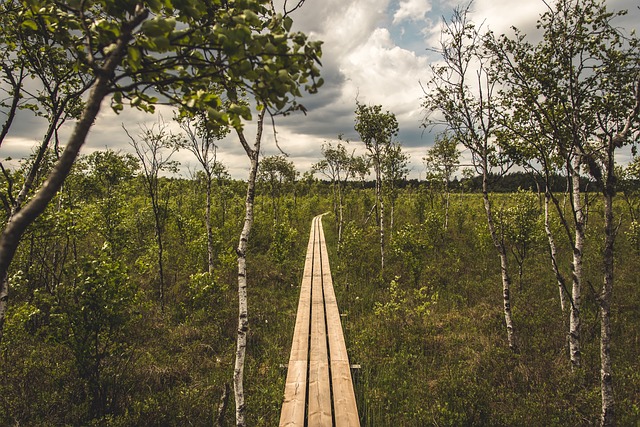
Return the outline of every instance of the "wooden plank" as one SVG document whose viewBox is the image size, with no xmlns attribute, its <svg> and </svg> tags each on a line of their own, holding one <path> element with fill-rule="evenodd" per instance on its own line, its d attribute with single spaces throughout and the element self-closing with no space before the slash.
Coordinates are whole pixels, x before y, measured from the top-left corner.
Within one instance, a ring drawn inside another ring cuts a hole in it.
<svg viewBox="0 0 640 427">
<path fill-rule="evenodd" d="M 279 426 L 296 426 L 303 427 L 305 419 L 308 364 L 309 330 L 311 299 L 311 288 L 313 273 L 313 251 L 316 246 L 317 220 L 313 218 L 307 251 L 294 332 L 285 386 L 284 399 Z"/>
<path fill-rule="evenodd" d="M 314 246 L 312 291 L 310 352 L 309 357 L 309 373 L 308 426 L 332 426 L 331 395 L 327 341 L 323 291 L 320 249 L 320 220 L 318 220 L 316 244 Z"/>
<path fill-rule="evenodd" d="M 280 426 L 302 426 L 317 427 L 332 426 L 345 427 L 360 426 L 348 357 L 333 285 L 321 218 L 319 215 L 312 221 L 294 333 L 285 389 L 285 393 L 280 422 Z"/>
<path fill-rule="evenodd" d="M 319 226 L 319 243 L 321 255 L 321 264 L 326 314 L 327 329 L 329 345 L 329 352 L 331 363 L 331 372 L 335 425 L 339 427 L 352 427 L 360 425 L 348 356 L 341 323 L 340 316 L 332 280 L 328 255 L 321 220 Z"/>
</svg>

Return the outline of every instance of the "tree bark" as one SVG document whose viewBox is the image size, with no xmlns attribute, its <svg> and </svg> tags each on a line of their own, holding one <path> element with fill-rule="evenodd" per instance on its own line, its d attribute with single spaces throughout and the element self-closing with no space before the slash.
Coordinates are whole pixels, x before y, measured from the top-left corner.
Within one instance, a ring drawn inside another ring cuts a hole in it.
<svg viewBox="0 0 640 427">
<path fill-rule="evenodd" d="M 581 318 L 580 314 L 581 300 L 581 287 L 583 272 L 583 252 L 585 236 L 585 218 L 582 206 L 580 183 L 580 163 L 579 156 L 577 155 L 573 158 L 571 170 L 572 190 L 572 206 L 574 215 L 575 229 L 575 238 L 573 251 L 572 272 L 572 301 L 570 314 L 569 331 L 569 347 L 570 359 L 572 368 L 577 368 L 581 366 Z"/>
<path fill-rule="evenodd" d="M 511 310 L 510 295 L 511 279 L 508 270 L 508 261 L 506 249 L 504 244 L 497 234 L 488 193 L 487 172 L 486 166 L 483 170 L 483 198 L 488 225 L 492 241 L 498 252 L 500 261 L 503 297 L 503 310 L 507 335 L 508 346 L 513 351 L 517 351 L 517 348 Z"/>
<path fill-rule="evenodd" d="M 342 235 L 344 219 L 344 192 L 341 187 L 341 183 L 339 181 L 338 188 L 339 201 L 338 222 L 338 237 L 337 246 L 339 250 L 341 248 L 342 240 Z"/>
<path fill-rule="evenodd" d="M 224 427 L 224 418 L 226 410 L 228 404 L 228 400 L 230 392 L 230 388 L 228 383 L 225 383 L 223 389 L 223 390 L 218 407 L 216 419 L 216 427 Z"/>
<path fill-rule="evenodd" d="M 213 234 L 211 220 L 211 207 L 212 185 L 212 179 L 209 172 L 207 176 L 206 198 L 205 217 L 207 237 L 208 265 L 208 272 L 212 277 L 214 273 L 214 249 Z"/>
<path fill-rule="evenodd" d="M 445 180 L 445 213 L 444 226 L 444 230 L 445 234 L 448 231 L 449 215 L 450 195 L 449 188 L 449 179 Z"/>
<path fill-rule="evenodd" d="M 545 219 L 545 231 L 548 239 L 552 268 L 558 284 L 560 303 L 561 311 L 566 311 L 566 296 L 565 291 L 566 283 L 564 277 L 559 269 L 557 259 L 557 249 L 553 235 L 550 227 L 549 208 L 550 197 L 549 188 L 545 193 L 545 203 L 544 207 Z"/>
<path fill-rule="evenodd" d="M 154 199 L 152 191 L 152 201 L 154 214 L 156 242 L 158 246 L 158 257 L 159 279 L 159 298 L 161 306 L 161 310 L 164 311 L 165 305 L 165 284 L 164 263 L 163 259 L 164 249 L 162 235 L 164 221 L 161 222 L 158 200 L 159 194 L 156 194 Z M 155 179 L 157 180 L 157 175 Z"/>
<path fill-rule="evenodd" d="M 385 226 L 384 217 L 385 213 L 384 208 L 384 202 L 381 196 L 379 201 L 380 209 L 380 238 L 381 260 L 381 273 L 384 272 L 385 262 Z"/>
<path fill-rule="evenodd" d="M 1 146 L 10 129 L 17 112 L 21 95 L 22 82 L 24 78 L 24 64 L 21 65 L 19 76 L 17 80 L 14 77 L 11 69 L 4 64 L 0 67 L 3 69 L 13 91 L 12 99 L 8 110 L 6 114 L 7 118 L 0 131 L 0 146 Z"/>
<path fill-rule="evenodd" d="M 614 278 L 614 245 L 617 232 L 617 228 L 614 224 L 613 199 L 616 192 L 617 178 L 615 174 L 615 149 L 622 146 L 632 130 L 632 126 L 640 113 L 640 78 L 636 79 L 634 92 L 635 105 L 628 116 L 623 131 L 608 140 L 606 167 L 606 181 L 603 186 L 605 226 L 605 241 L 603 255 L 604 278 L 602 291 L 599 300 L 601 312 L 601 341 L 600 345 L 601 365 L 601 397 L 602 401 L 601 426 L 606 427 L 615 426 L 615 420 L 613 382 L 613 376 L 611 354 L 611 307 Z"/>
<path fill-rule="evenodd" d="M 395 203 L 392 199 L 391 201 L 390 214 L 390 221 L 389 232 L 392 237 L 390 238 L 393 238 L 393 234 L 395 229 Z"/>
<path fill-rule="evenodd" d="M 385 231 L 384 226 L 384 204 L 383 200 L 381 196 L 382 188 L 380 166 L 381 168 L 379 158 L 375 160 L 376 184 L 376 204 L 378 212 L 378 217 L 379 231 L 380 241 L 381 263 L 381 275 L 384 270 L 385 258 L 385 254 L 384 235 Z"/>
<path fill-rule="evenodd" d="M 241 129 L 236 129 L 239 138 L 250 160 L 251 164 L 247 185 L 247 190 L 245 202 L 245 212 L 244 225 L 241 232 L 237 250 L 238 272 L 238 322 L 236 355 L 233 380 L 234 384 L 234 393 L 236 409 L 236 426 L 241 427 L 246 426 L 246 408 L 243 384 L 244 370 L 247 342 L 247 335 L 249 328 L 248 312 L 246 254 L 250 232 L 253 224 L 254 214 L 255 187 L 259 161 L 259 156 L 264 117 L 266 108 L 261 111 L 258 121 L 256 137 L 253 149 L 249 146 Z"/>
<path fill-rule="evenodd" d="M 610 314 L 614 275 L 614 247 L 616 231 L 614 223 L 613 204 L 613 192 L 608 182 L 605 187 L 604 201 L 605 217 L 605 239 L 603 255 L 604 273 L 603 288 L 599 299 L 601 315 L 601 341 L 600 346 L 601 368 L 601 396 L 602 402 L 601 423 L 602 427 L 615 426 L 613 382 L 611 352 L 611 329 Z"/>
</svg>

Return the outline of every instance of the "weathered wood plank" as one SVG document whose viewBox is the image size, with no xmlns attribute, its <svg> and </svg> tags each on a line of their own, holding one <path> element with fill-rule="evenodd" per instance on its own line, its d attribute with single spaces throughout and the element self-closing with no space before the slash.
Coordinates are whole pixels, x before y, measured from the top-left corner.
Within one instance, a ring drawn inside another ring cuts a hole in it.
<svg viewBox="0 0 640 427">
<path fill-rule="evenodd" d="M 329 426 L 347 427 L 360 426 L 348 357 L 333 285 L 321 218 L 319 215 L 312 222 L 294 334 L 287 376 L 284 401 L 281 414 L 280 426 L 320 427 Z"/>
<path fill-rule="evenodd" d="M 329 346 L 330 353 L 334 411 L 335 425 L 339 427 L 347 426 L 351 427 L 360 425 L 348 356 L 341 323 L 340 316 L 334 289 L 322 223 L 319 223 L 319 233 L 322 272 Z"/>
<path fill-rule="evenodd" d="M 294 332 L 286 380 L 283 406 L 281 411 L 280 426 L 287 426 L 292 427 L 296 426 L 303 427 L 305 418 L 307 382 L 309 338 L 309 329 L 311 302 L 311 288 L 313 272 L 313 254 L 315 245 L 315 237 L 318 230 L 316 219 L 312 223 L 307 251 Z"/>
<path fill-rule="evenodd" d="M 329 368 L 329 357 L 327 345 L 327 335 L 326 328 L 321 264 L 320 239 L 321 221 L 318 220 L 316 239 L 314 250 L 312 290 L 311 327 L 309 365 L 308 426 L 332 426 L 331 395 Z"/>
</svg>

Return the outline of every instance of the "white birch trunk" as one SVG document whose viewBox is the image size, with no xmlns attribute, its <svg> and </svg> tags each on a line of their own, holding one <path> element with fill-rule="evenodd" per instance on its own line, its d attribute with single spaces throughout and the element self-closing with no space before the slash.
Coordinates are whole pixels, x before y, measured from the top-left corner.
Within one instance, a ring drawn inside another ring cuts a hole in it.
<svg viewBox="0 0 640 427">
<path fill-rule="evenodd" d="M 565 280 L 559 269 L 557 259 L 557 249 L 553 235 L 550 226 L 549 203 L 551 196 L 547 190 L 545 197 L 545 201 L 544 210 L 545 218 L 544 222 L 546 235 L 548 239 L 552 268 L 558 284 L 561 311 L 565 312 L 566 307 Z"/>
<path fill-rule="evenodd" d="M 236 130 L 241 142 L 250 160 L 251 166 L 247 186 L 245 205 L 245 216 L 243 228 L 240 235 L 237 251 L 238 269 L 238 319 L 236 355 L 233 380 L 234 384 L 234 393 L 236 412 L 236 426 L 241 427 L 246 426 L 246 407 L 243 383 L 247 341 L 247 334 L 249 329 L 247 287 L 246 250 L 247 251 L 249 235 L 253 224 L 254 212 L 255 186 L 259 162 L 259 156 L 263 125 L 266 108 L 261 111 L 257 125 L 256 141 L 253 148 L 249 147 L 242 130 Z"/>
<path fill-rule="evenodd" d="M 445 213 L 444 226 L 444 230 L 445 234 L 448 231 L 449 215 L 450 195 L 449 188 L 449 183 L 447 179 L 445 182 Z"/>
<path fill-rule="evenodd" d="M 376 204 L 378 209 L 379 221 L 380 248 L 381 256 L 381 274 L 384 270 L 385 258 L 384 233 L 384 205 L 383 200 L 381 196 L 381 192 L 382 188 L 380 166 L 379 162 L 378 160 L 375 166 L 376 172 Z"/>
<path fill-rule="evenodd" d="M 495 227 L 491 205 L 488 194 L 487 178 L 486 167 L 483 171 L 483 199 L 490 233 L 493 243 L 497 250 L 500 258 L 502 286 L 503 300 L 503 310 L 507 335 L 508 347 L 515 352 L 517 348 L 511 310 L 510 295 L 511 279 L 508 270 L 508 262 L 506 249 L 502 241 L 498 236 Z"/>
<path fill-rule="evenodd" d="M 607 178 L 604 186 L 605 240 L 603 255 L 604 278 L 602 291 L 599 299 L 601 315 L 601 341 L 600 345 L 601 367 L 601 397 L 602 401 L 601 416 L 601 426 L 606 427 L 615 426 L 614 396 L 613 385 L 613 376 L 611 354 L 611 307 L 614 278 L 614 246 L 617 230 L 614 224 L 613 199 L 616 191 L 616 178 L 614 170 L 615 164 L 614 158 L 615 148 L 622 146 L 632 129 L 632 124 L 640 114 L 640 78 L 638 78 L 635 85 L 635 105 L 630 114 L 622 131 L 609 140 L 607 153 L 608 157 L 606 166 Z"/>
<path fill-rule="evenodd" d="M 573 165 L 571 173 L 572 179 L 572 201 L 575 220 L 575 239 L 573 251 L 572 272 L 572 292 L 569 328 L 569 347 L 570 359 L 572 368 L 576 368 L 581 366 L 581 318 L 580 314 L 581 300 L 581 285 L 583 273 L 583 252 L 585 236 L 585 218 L 580 195 L 580 174 L 579 176 L 580 165 L 579 156 L 576 155 L 573 160 Z"/>
<path fill-rule="evenodd" d="M 395 227 L 394 223 L 395 221 L 395 204 L 392 200 L 391 204 L 390 213 L 390 226 L 389 230 L 390 234 L 392 237 L 393 239 L 393 235 Z"/>
<path fill-rule="evenodd" d="M 344 193 L 340 186 L 338 188 L 339 197 L 339 201 L 338 224 L 338 240 L 337 245 L 339 251 L 342 243 L 342 235 L 344 219 Z"/>
<path fill-rule="evenodd" d="M 614 275 L 614 246 L 616 230 L 615 231 L 613 208 L 613 191 L 608 191 L 610 184 L 606 184 L 604 199 L 605 219 L 605 240 L 603 256 L 604 272 L 603 288 L 599 299 L 601 316 L 601 341 L 600 346 L 601 368 L 601 397 L 602 401 L 601 426 L 615 426 L 614 407 L 613 378 L 612 370 L 611 349 L 611 327 L 610 314 Z"/>
<path fill-rule="evenodd" d="M 449 197 L 450 199 L 449 189 L 447 189 L 445 194 L 444 197 L 444 232 L 446 233 L 449 228 Z"/>
</svg>

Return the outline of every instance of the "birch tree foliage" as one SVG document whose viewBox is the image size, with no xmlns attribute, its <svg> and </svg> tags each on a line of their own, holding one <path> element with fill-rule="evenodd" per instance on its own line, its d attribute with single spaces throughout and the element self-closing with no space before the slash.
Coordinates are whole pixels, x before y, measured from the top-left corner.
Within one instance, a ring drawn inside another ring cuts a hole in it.
<svg viewBox="0 0 640 427">
<path fill-rule="evenodd" d="M 126 105 L 152 112 L 156 103 L 165 103 L 205 111 L 213 123 L 242 128 L 242 119 L 251 120 L 250 108 L 238 99 L 238 93 L 246 93 L 254 97 L 261 106 L 283 112 L 304 108 L 294 100 L 301 95 L 301 88 L 314 93 L 323 82 L 319 75 L 320 41 L 308 41 L 306 34 L 291 31 L 292 19 L 286 14 L 277 14 L 268 0 L 209 1 L 201 0 L 99 1 L 11 0 L 23 28 L 34 31 L 41 26 L 73 61 L 76 69 L 92 77 L 93 82 L 83 109 L 60 158 L 41 188 L 4 229 L 0 236 L 0 282 L 4 282 L 9 266 L 24 230 L 43 212 L 68 175 L 105 98 L 111 97 L 111 107 L 120 112 Z M 7 290 L 4 285 L 0 292 L 0 328 L 6 311 Z M 222 93 L 210 92 L 211 84 L 218 84 L 224 89 Z"/>
<path fill-rule="evenodd" d="M 627 12 L 610 12 L 603 1 L 593 0 L 585 1 L 566 0 L 557 2 L 538 20 L 538 26 L 543 32 L 543 40 L 534 46 L 526 41 L 526 36 L 517 31 L 514 38 L 503 36 L 496 42 L 491 38 L 487 38 L 489 49 L 495 52 L 497 68 L 507 84 L 506 105 L 515 113 L 510 117 L 518 123 L 509 129 L 524 130 L 516 133 L 519 144 L 513 144 L 513 149 L 529 162 L 534 159 L 543 165 L 543 173 L 549 177 L 548 158 L 536 143 L 536 133 L 545 136 L 544 140 L 551 143 L 545 148 L 565 161 L 573 180 L 576 235 L 574 246 L 574 277 L 579 277 L 581 260 L 575 261 L 576 254 L 581 256 L 584 231 L 579 198 L 574 195 L 580 191 L 577 181 L 582 168 L 600 185 L 604 206 L 603 249 L 602 253 L 603 283 L 601 292 L 597 299 L 600 309 L 601 355 L 601 393 L 602 401 L 601 426 L 615 425 L 615 413 L 611 351 L 611 308 L 614 273 L 614 246 L 617 230 L 614 220 L 613 200 L 617 190 L 618 173 L 615 161 L 616 151 L 626 145 L 637 143 L 640 106 L 640 84 L 638 47 L 640 42 L 634 34 L 625 34 L 616 24 L 616 19 Z M 570 332 L 570 348 L 572 365 L 580 365 L 580 349 L 579 345 L 580 321 L 574 314 L 580 306 L 580 283 L 574 280 Z"/>
<path fill-rule="evenodd" d="M 513 163 L 495 141 L 497 125 L 495 118 L 496 112 L 497 81 L 490 71 L 491 59 L 483 48 L 481 28 L 471 21 L 469 15 L 471 4 L 455 9 L 452 18 L 444 22 L 439 49 L 435 49 L 443 61 L 430 66 L 431 76 L 426 85 L 423 106 L 427 114 L 424 123 L 424 127 L 444 126 L 456 140 L 460 141 L 471 153 L 473 165 L 482 177 L 482 190 L 489 232 L 500 259 L 502 280 L 503 305 L 508 344 L 513 351 L 517 349 L 511 312 L 511 301 L 510 294 L 511 280 L 508 264 L 507 250 L 497 231 L 491 199 L 489 195 L 489 174 L 498 167 L 503 175 Z"/>
<path fill-rule="evenodd" d="M 355 129 L 358 133 L 367 150 L 373 166 L 375 174 L 376 190 L 376 206 L 380 236 L 381 262 L 381 271 L 384 271 L 385 253 L 384 201 L 382 195 L 383 169 L 386 156 L 392 143 L 392 139 L 398 134 L 398 123 L 394 114 L 388 111 L 383 112 L 381 105 L 368 106 L 358 103 L 356 110 L 356 120 Z"/>
<path fill-rule="evenodd" d="M 408 163 L 410 155 L 402 151 L 402 145 L 397 141 L 390 144 L 383 162 L 382 167 L 384 188 L 384 192 L 391 204 L 390 223 L 390 227 L 392 234 L 395 228 L 395 207 L 399 193 L 399 186 L 401 182 L 405 180 L 409 172 Z"/>
<path fill-rule="evenodd" d="M 294 96 L 301 96 L 300 86 L 313 92 L 320 83 L 317 65 L 320 55 L 320 42 L 309 42 L 304 34 L 291 32 L 292 18 L 276 13 L 266 0 L 246 0 L 233 2 L 193 0 L 177 1 L 163 0 L 119 2 L 114 0 L 88 1 L 25 0 L 21 2 L 25 28 L 36 28 L 38 21 L 43 23 L 76 61 L 78 68 L 86 67 L 88 73 L 98 73 L 101 64 L 115 53 L 116 44 L 127 32 L 131 33 L 124 50 L 117 52 L 122 60 L 117 66 L 109 89 L 114 95 L 111 107 L 121 111 L 125 97 L 133 107 L 150 110 L 160 99 L 148 89 L 153 89 L 163 95 L 162 102 L 173 102 L 204 109 L 218 121 L 240 124 L 239 117 L 251 117 L 247 105 L 231 104 L 227 111 L 220 111 L 221 94 L 207 90 L 211 81 L 220 82 L 226 87 L 241 87 L 279 109 L 285 108 Z"/>
<path fill-rule="evenodd" d="M 322 145 L 321 151 L 324 158 L 312 166 L 312 171 L 321 173 L 330 180 L 332 190 L 333 210 L 338 236 L 337 248 L 340 253 L 342 242 L 342 235 L 344 224 L 344 199 L 347 181 L 360 175 L 365 174 L 368 167 L 365 159 L 361 156 L 356 156 L 354 149 L 350 154 L 347 150 L 346 146 L 351 141 L 343 139 L 343 135 L 338 135 L 338 141 L 335 145 L 331 142 L 327 142 Z"/>
<path fill-rule="evenodd" d="M 428 150 L 423 160 L 427 169 L 429 179 L 442 185 L 447 190 L 454 174 L 457 170 L 459 166 L 461 153 L 457 148 L 457 142 L 446 134 L 437 135 L 434 145 Z"/>
<path fill-rule="evenodd" d="M 293 186 L 298 175 L 293 162 L 289 160 L 283 155 L 276 155 L 263 158 L 258 171 L 257 180 L 264 185 L 265 191 L 270 195 L 272 204 L 272 211 L 274 226 L 278 224 L 279 220 L 279 208 L 281 196 L 288 188 Z"/>
<path fill-rule="evenodd" d="M 443 201 L 445 213 L 444 230 L 447 231 L 448 227 L 450 194 L 449 189 L 452 177 L 459 167 L 461 153 L 457 148 L 457 144 L 456 140 L 445 133 L 437 136 L 433 147 L 427 150 L 427 154 L 423 159 L 427 169 L 427 179 L 438 187 L 443 189 Z"/>
<path fill-rule="evenodd" d="M 44 132 L 40 140 L 34 144 L 32 156 L 22 176 L 13 174 L 0 163 L 7 189 L 1 195 L 8 219 L 20 210 L 41 177 L 47 173 L 47 157 L 51 152 L 56 154 L 60 151 L 58 131 L 65 121 L 78 118 L 83 108 L 82 94 L 92 85 L 93 77 L 74 68 L 74 62 L 42 24 L 38 24 L 35 29 L 22 26 L 25 20 L 20 14 L 16 2 L 4 2 L 0 7 L 0 24 L 3 29 L 0 39 L 0 99 L 0 105 L 6 115 L 0 131 L 0 147 L 6 138 L 11 136 L 12 127 L 19 111 L 29 111 L 44 123 Z"/>
</svg>

